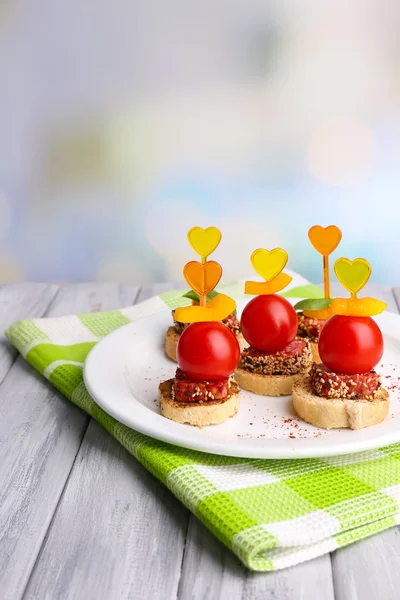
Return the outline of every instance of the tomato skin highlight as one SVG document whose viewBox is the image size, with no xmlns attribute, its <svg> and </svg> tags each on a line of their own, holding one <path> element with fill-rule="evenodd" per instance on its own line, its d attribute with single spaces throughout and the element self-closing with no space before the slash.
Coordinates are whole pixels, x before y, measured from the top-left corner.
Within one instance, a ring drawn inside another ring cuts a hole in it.
<svg viewBox="0 0 400 600">
<path fill-rule="evenodd" d="M 384 345 L 382 334 L 376 322 L 370 317 L 363 317 L 336 315 L 328 320 L 321 332 L 318 347 L 322 362 L 335 373 L 355 374 L 368 372 L 378 364 L 383 354 Z"/>
<path fill-rule="evenodd" d="M 298 326 L 298 319 L 297 314 L 290 302 L 283 297 L 273 294 L 269 295 L 261 295 L 254 298 L 247 304 L 243 311 L 240 324 L 242 333 L 248 343 L 254 348 L 261 351 L 273 353 L 283 349 L 292 342 L 296 335 Z"/>
<path fill-rule="evenodd" d="M 220 322 L 198 322 L 189 325 L 180 336 L 177 348 L 177 362 L 184 373 L 194 380 L 203 381 L 214 381 L 229 377 L 235 370 L 238 364 L 240 356 L 240 348 L 236 337 L 228 327 Z"/>
</svg>

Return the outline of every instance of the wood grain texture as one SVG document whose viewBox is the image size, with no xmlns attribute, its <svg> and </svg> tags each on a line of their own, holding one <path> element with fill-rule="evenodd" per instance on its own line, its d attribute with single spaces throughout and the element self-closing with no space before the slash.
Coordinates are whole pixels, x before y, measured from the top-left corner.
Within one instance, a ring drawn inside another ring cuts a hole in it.
<svg viewBox="0 0 400 600">
<path fill-rule="evenodd" d="M 135 600 L 171 600 L 176 598 L 188 519 L 188 513 L 169 491 L 143 468 L 125 449 L 96 423 L 92 421 L 86 434 L 69 480 L 26 591 L 25 598 L 42 600 L 84 598 L 88 600 L 130 599 Z"/>
<path fill-rule="evenodd" d="M 155 283 L 149 286 L 143 286 L 140 290 L 137 300 L 138 303 L 143 301 L 152 296 L 168 291 L 179 290 L 177 289 L 188 290 L 188 285 L 184 282 L 178 282 L 173 283 L 169 282 L 158 282 L 160 283 Z"/>
<path fill-rule="evenodd" d="M 57 314 L 52 316 L 57 316 L 80 313 L 97 312 L 121 308 L 132 305 L 135 302 L 140 290 L 139 286 L 111 283 L 98 283 L 94 282 L 60 286 L 57 299 Z"/>
<path fill-rule="evenodd" d="M 253 573 L 246 569 L 234 555 L 218 541 L 197 518 L 191 515 L 186 544 L 178 596 L 179 600 L 214 600 L 218 599 L 241 600 L 297 600 L 301 598 L 313 600 L 333 600 L 334 596 L 330 557 L 326 555 L 305 563 L 284 570 L 271 573 Z"/>
<path fill-rule="evenodd" d="M 393 292 L 397 307 L 397 311 L 400 311 L 400 285 L 399 287 L 395 287 L 393 290 Z"/>
<path fill-rule="evenodd" d="M 32 574 L 25 596 L 30 599 L 79 598 L 102 600 L 116 599 L 165 600 L 176 599 L 189 514 L 182 504 L 116 441 L 96 423 L 92 422 L 86 434 L 45 542 Z M 144 288 L 138 296 L 138 300 L 143 300 L 154 294 L 175 287 L 170 284 Z"/>
<path fill-rule="evenodd" d="M 335 552 L 332 557 L 332 566 L 334 578 L 335 596 L 336 600 L 398 600 L 400 596 L 400 541 L 399 528 L 395 527 Z"/>
<path fill-rule="evenodd" d="M 399 528 L 396 527 L 332 553 L 332 569 L 334 578 L 335 596 L 336 600 L 372 600 L 376 598 L 381 598 L 387 600 L 397 600 L 400 595 L 400 543 Z M 395 294 L 387 287 L 371 284 L 367 294 L 388 302 L 388 311 L 399 312 L 395 298 Z M 400 298 L 398 291 L 396 298 Z"/>
<path fill-rule="evenodd" d="M 0 487 L 3 497 L 0 507 L 0 597 L 4 600 L 20 598 L 25 587 L 79 448 L 88 423 L 88 417 L 59 394 L 19 356 L 0 387 L 0 453 L 2 460 L 0 475 Z M 77 312 L 113 308 L 119 301 L 123 306 L 132 302 L 137 295 L 138 288 L 124 289 L 122 298 L 119 298 L 119 286 L 107 284 L 85 284 L 81 285 L 62 286 L 46 314 L 53 317 Z M 27 294 L 31 294 L 31 287 L 27 286 Z"/>
<path fill-rule="evenodd" d="M 4 333 L 5 329 L 14 322 L 20 319 L 29 318 L 35 318 L 43 316 L 58 290 L 58 286 L 52 285 L 31 283 L 33 284 L 22 284 L 6 285 L 0 286 L 0 382 L 2 381 L 14 362 L 18 354 L 17 350 L 6 340 Z"/>
</svg>

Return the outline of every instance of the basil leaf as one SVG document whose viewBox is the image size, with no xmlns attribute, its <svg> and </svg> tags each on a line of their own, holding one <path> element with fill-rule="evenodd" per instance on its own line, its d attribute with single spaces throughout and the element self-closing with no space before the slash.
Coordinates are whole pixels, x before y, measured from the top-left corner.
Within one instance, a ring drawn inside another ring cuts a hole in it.
<svg viewBox="0 0 400 600">
<path fill-rule="evenodd" d="M 181 296 L 198 302 L 199 302 L 199 295 L 192 290 L 190 290 Z M 213 298 L 219 294 L 214 290 L 212 290 L 207 296 L 207 300 L 209 300 Z"/>
<path fill-rule="evenodd" d="M 321 298 L 319 299 L 305 299 L 298 302 L 294 305 L 294 310 L 322 310 L 328 308 L 332 302 L 332 298 Z"/>
</svg>

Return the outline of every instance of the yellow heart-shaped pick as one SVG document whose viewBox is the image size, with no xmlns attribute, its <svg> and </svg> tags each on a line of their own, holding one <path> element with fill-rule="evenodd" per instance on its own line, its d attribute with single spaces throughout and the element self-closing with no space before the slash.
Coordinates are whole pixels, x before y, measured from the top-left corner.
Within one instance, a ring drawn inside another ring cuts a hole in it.
<svg viewBox="0 0 400 600">
<path fill-rule="evenodd" d="M 362 258 L 357 258 L 352 261 L 343 257 L 338 259 L 337 259 L 334 265 L 334 271 L 339 281 L 351 294 L 355 294 L 363 288 L 367 282 L 371 274 L 371 267 L 369 262 Z"/>
<path fill-rule="evenodd" d="M 253 267 L 256 272 L 267 281 L 270 281 L 282 272 L 288 260 L 288 256 L 285 250 L 278 248 L 269 251 L 261 247 L 253 252 L 250 259 Z"/>
<path fill-rule="evenodd" d="M 308 236 L 311 243 L 316 250 L 323 256 L 329 256 L 336 248 L 340 242 L 342 237 L 342 232 L 337 226 L 331 225 L 325 228 L 319 225 L 315 225 L 309 229 Z"/>
<path fill-rule="evenodd" d="M 201 263 L 197 261 L 190 261 L 184 266 L 183 273 L 184 277 L 191 289 L 200 295 L 207 295 L 215 288 L 222 276 L 222 268 L 220 264 L 214 261 L 208 261 L 204 263 Z"/>
<path fill-rule="evenodd" d="M 194 251 L 204 259 L 214 252 L 221 240 L 222 235 L 219 229 L 215 227 L 209 227 L 205 229 L 197 226 L 190 229 L 187 235 L 190 244 Z"/>
</svg>

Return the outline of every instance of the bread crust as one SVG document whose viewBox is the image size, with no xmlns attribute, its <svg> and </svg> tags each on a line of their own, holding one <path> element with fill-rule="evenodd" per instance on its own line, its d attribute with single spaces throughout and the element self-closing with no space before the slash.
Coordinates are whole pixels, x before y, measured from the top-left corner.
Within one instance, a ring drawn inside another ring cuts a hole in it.
<svg viewBox="0 0 400 600">
<path fill-rule="evenodd" d="M 174 326 L 170 326 L 167 331 L 166 335 L 165 348 L 165 352 L 168 357 L 173 361 L 177 362 L 177 347 L 180 336 L 175 330 Z M 239 336 L 235 336 L 239 343 L 240 348 L 240 352 L 249 345 L 241 334 L 237 335 Z"/>
<path fill-rule="evenodd" d="M 245 339 L 241 333 L 237 336 L 235 336 L 237 339 L 239 343 L 240 348 L 240 352 L 241 352 L 250 345 L 248 343 Z"/>
<path fill-rule="evenodd" d="M 235 379 L 241 388 L 259 395 L 276 396 L 290 395 L 292 392 L 292 387 L 298 380 L 302 380 L 308 373 L 308 370 L 298 374 L 292 375 L 265 375 L 251 372 L 241 368 L 238 368 L 235 372 Z"/>
<path fill-rule="evenodd" d="M 329 399 L 318 396 L 314 393 L 310 380 L 307 378 L 302 381 L 298 381 L 294 384 L 292 393 L 293 401 L 293 406 L 297 414 L 305 421 L 315 426 L 327 429 L 340 428 L 360 429 L 374 425 L 381 422 L 386 418 L 389 408 L 389 393 L 384 388 L 380 388 L 377 395 L 377 399 L 372 401 L 364 400 L 338 399 Z"/>
<path fill-rule="evenodd" d="M 220 424 L 237 413 L 240 405 L 240 391 L 236 382 L 231 382 L 229 390 L 230 394 L 230 398 L 223 400 L 217 400 L 200 403 L 196 402 L 184 403 L 175 401 L 172 397 L 172 388 L 174 380 L 170 379 L 159 384 L 159 395 L 161 410 L 163 416 L 179 423 L 202 427 L 210 425 Z"/>
<path fill-rule="evenodd" d="M 315 363 L 321 363 L 322 361 L 319 354 L 318 346 L 318 342 L 311 342 L 310 340 L 310 344 L 312 355 L 312 361 Z"/>
<path fill-rule="evenodd" d="M 180 335 L 175 330 L 174 326 L 170 326 L 167 331 L 166 335 L 165 348 L 165 352 L 168 357 L 172 360 L 176 362 L 177 360 L 176 351 L 177 353 L 177 347 Z"/>
</svg>

